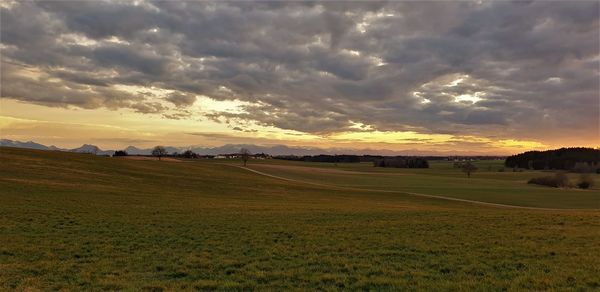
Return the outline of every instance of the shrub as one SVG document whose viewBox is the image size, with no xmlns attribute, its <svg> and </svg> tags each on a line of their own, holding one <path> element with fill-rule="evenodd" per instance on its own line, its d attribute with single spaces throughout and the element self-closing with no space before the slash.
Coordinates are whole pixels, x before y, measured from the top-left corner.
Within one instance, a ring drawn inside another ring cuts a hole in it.
<svg viewBox="0 0 600 292">
<path fill-rule="evenodd" d="M 583 189 L 587 189 L 593 187 L 594 183 L 593 177 L 588 174 L 582 174 L 577 185 L 579 188 Z"/>
<path fill-rule="evenodd" d="M 115 156 L 128 156 L 128 153 L 124 150 L 118 150 L 112 155 Z"/>
<path fill-rule="evenodd" d="M 568 177 L 563 173 L 557 173 L 553 176 L 546 176 L 533 178 L 528 181 L 528 184 L 534 184 L 547 186 L 552 187 L 568 187 L 570 186 Z"/>
</svg>

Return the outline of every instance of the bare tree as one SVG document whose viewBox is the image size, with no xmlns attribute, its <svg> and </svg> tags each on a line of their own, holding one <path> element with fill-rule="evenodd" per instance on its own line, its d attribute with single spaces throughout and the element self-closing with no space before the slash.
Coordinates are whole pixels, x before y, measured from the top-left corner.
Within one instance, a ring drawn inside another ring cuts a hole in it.
<svg viewBox="0 0 600 292">
<path fill-rule="evenodd" d="M 159 160 L 161 160 L 161 157 L 166 156 L 168 153 L 164 146 L 156 146 L 152 151 L 152 155 L 158 157 Z"/>
<path fill-rule="evenodd" d="M 240 153 L 242 160 L 244 164 L 245 167 L 249 159 L 251 155 L 251 153 L 248 149 L 244 148 L 242 148 L 241 150 L 240 148 Z"/>
<path fill-rule="evenodd" d="M 469 178 L 470 178 L 471 173 L 476 171 L 478 168 L 470 162 L 467 162 L 462 165 L 462 171 L 466 173 Z"/>
</svg>

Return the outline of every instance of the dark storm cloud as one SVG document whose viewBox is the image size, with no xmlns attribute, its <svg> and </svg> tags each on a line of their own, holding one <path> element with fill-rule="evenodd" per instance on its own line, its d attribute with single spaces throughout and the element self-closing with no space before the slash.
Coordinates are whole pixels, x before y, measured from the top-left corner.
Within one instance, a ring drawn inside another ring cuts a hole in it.
<svg viewBox="0 0 600 292">
<path fill-rule="evenodd" d="M 162 114 L 167 118 L 181 119 L 194 116 L 185 110 L 196 101 L 196 95 L 205 95 L 218 100 L 236 99 L 253 103 L 242 113 L 195 113 L 216 120 L 254 121 L 259 124 L 314 133 L 325 133 L 350 129 L 351 121 L 371 125 L 378 130 L 416 130 L 423 132 L 490 135 L 500 129 L 507 137 L 542 138 L 548 133 L 597 137 L 599 109 L 599 1 L 463 2 L 305 2 L 202 2 L 150 1 L 137 3 L 114 1 L 57 1 L 27 2 L 4 5 L 1 12 L 2 68 L 2 96 L 49 106 L 76 106 L 86 108 L 131 108 L 139 112 Z M 120 90 L 117 85 L 155 87 L 174 91 L 160 103 L 144 94 Z"/>
</svg>

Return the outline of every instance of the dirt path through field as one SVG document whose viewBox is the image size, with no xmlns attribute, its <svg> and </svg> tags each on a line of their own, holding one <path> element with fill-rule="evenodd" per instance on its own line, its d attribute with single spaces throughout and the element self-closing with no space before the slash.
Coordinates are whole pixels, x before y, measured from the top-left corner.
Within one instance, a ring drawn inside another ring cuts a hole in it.
<svg viewBox="0 0 600 292">
<path fill-rule="evenodd" d="M 240 168 L 260 175 L 277 179 L 299 183 L 312 185 L 334 189 L 358 191 L 405 194 L 422 197 L 446 200 L 481 205 L 502 208 L 533 210 L 558 211 L 599 211 L 596 209 L 564 209 L 550 208 L 532 207 L 513 205 L 494 203 L 472 200 L 463 199 L 436 195 L 432 195 L 420 193 L 408 192 L 404 191 L 384 190 L 366 189 L 350 187 L 346 187 L 324 184 L 288 178 L 275 175 L 252 169 L 247 167 L 227 164 L 227 165 Z"/>
</svg>

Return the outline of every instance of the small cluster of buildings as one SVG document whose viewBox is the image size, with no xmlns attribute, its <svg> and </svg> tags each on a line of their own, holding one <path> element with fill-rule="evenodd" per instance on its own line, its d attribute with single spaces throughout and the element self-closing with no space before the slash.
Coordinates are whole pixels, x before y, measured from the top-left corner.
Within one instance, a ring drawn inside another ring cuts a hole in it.
<svg viewBox="0 0 600 292">
<path fill-rule="evenodd" d="M 216 159 L 237 159 L 242 158 L 242 154 L 238 153 L 234 153 L 232 154 L 219 154 L 214 156 L 213 158 Z M 257 154 L 251 154 L 248 156 L 252 159 L 258 159 L 262 160 L 267 159 L 271 159 L 272 157 L 271 155 L 263 153 L 259 153 Z"/>
</svg>

